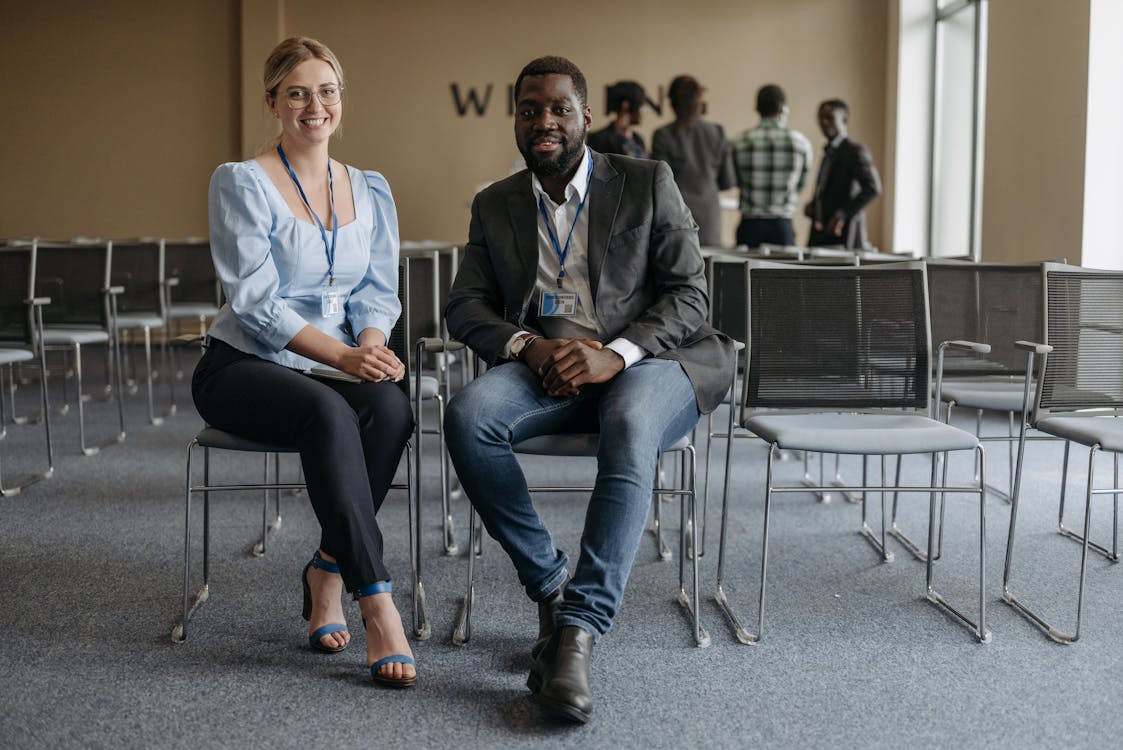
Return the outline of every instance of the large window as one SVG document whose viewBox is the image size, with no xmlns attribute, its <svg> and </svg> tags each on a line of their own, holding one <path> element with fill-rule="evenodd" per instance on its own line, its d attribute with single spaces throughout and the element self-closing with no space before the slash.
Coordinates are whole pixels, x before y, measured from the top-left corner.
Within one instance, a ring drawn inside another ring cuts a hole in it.
<svg viewBox="0 0 1123 750">
<path fill-rule="evenodd" d="M 928 254 L 934 257 L 970 256 L 977 260 L 980 256 L 981 183 L 985 72 L 986 8 L 984 0 L 932 0 L 935 5 L 934 24 L 930 192 Z"/>
</svg>

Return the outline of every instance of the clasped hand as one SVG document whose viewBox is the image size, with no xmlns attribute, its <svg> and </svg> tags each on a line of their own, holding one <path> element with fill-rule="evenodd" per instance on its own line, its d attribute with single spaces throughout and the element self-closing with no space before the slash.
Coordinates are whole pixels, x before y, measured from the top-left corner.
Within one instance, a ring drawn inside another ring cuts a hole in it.
<svg viewBox="0 0 1123 750">
<path fill-rule="evenodd" d="M 343 371 L 368 381 L 377 382 L 385 380 L 400 381 L 405 375 L 405 366 L 390 349 L 382 345 L 361 345 L 356 347 L 348 347 L 341 357 L 337 367 Z"/>
<path fill-rule="evenodd" d="M 591 339 L 549 339 L 541 338 L 533 342 L 524 355 L 524 362 L 542 378 L 542 386 L 550 396 L 570 396 L 578 394 L 582 385 L 607 382 L 624 369 L 624 360 L 618 353 Z"/>
</svg>

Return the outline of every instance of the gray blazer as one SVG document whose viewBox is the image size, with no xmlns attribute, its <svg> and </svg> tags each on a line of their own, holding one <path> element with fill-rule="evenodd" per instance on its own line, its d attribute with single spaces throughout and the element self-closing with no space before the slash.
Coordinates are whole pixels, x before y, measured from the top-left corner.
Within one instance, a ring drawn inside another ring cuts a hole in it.
<svg viewBox="0 0 1123 750">
<path fill-rule="evenodd" d="M 708 294 L 695 225 L 666 163 L 593 153 L 594 166 L 587 206 L 589 222 L 588 262 L 590 283 L 597 317 L 607 331 L 606 342 L 622 336 L 656 357 L 678 361 L 693 384 L 699 409 L 704 413 L 714 410 L 729 389 L 735 353 L 733 342 L 707 324 Z M 501 360 L 507 341 L 520 330 L 540 331 L 531 302 L 536 282 L 538 261 L 537 214 L 530 172 L 525 170 L 487 187 L 473 199 L 469 237 L 445 312 L 449 332 L 491 364 Z"/>
</svg>

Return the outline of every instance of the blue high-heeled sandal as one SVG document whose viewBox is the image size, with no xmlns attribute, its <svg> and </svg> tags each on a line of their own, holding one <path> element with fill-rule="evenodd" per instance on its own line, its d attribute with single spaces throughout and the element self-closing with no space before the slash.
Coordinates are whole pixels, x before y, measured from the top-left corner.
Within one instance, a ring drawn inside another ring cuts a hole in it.
<svg viewBox="0 0 1123 750">
<path fill-rule="evenodd" d="M 303 596 L 302 618 L 309 622 L 311 614 L 312 604 L 311 590 L 308 581 L 308 572 L 312 567 L 334 574 L 340 574 L 340 569 L 336 564 L 323 559 L 318 549 L 313 557 L 305 567 L 302 574 Z M 309 644 L 311 648 L 324 653 L 337 653 L 342 651 L 347 647 L 347 643 L 337 647 L 329 647 L 320 642 L 323 636 L 333 633 L 347 631 L 347 625 L 339 623 L 329 623 L 318 628 L 309 635 Z"/>
<path fill-rule="evenodd" d="M 417 684 L 416 663 L 412 657 L 402 654 L 393 654 L 382 658 L 371 664 L 369 668 L 371 676 L 374 682 L 385 687 L 398 688 L 408 688 L 413 687 Z M 353 595 L 355 600 L 371 595 L 392 592 L 392 583 L 388 581 L 382 581 L 358 588 Z M 398 678 L 380 674 L 379 669 L 387 663 L 397 663 L 408 664 L 414 667 L 416 672 L 412 675 Z M 366 623 L 363 617 L 364 628 Z"/>
</svg>

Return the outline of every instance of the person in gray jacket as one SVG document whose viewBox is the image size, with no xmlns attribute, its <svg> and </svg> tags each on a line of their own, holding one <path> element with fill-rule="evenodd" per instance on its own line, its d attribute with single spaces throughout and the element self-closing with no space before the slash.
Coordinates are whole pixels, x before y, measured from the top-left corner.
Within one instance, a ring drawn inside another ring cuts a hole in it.
<svg viewBox="0 0 1123 750">
<path fill-rule="evenodd" d="M 446 421 L 447 445 L 463 487 L 487 529 L 509 555 L 529 598 L 539 604 L 539 630 L 527 685 L 548 714 L 585 723 L 593 710 L 587 672 L 594 643 L 608 631 L 618 610 L 648 514 L 659 453 L 690 432 L 701 414 L 715 408 L 728 389 L 734 354 L 733 342 L 707 325 L 708 297 L 696 227 L 665 163 L 596 153 L 584 145 L 591 118 L 584 75 L 569 59 L 548 56 L 528 63 L 515 82 L 515 138 L 528 168 L 486 188 L 473 199 L 468 242 L 445 309 L 449 332 L 480 355 L 490 367 L 451 400 Z M 568 556 L 557 548 L 536 512 L 511 444 L 539 434 L 600 431 L 597 477 L 588 507 L 579 557 L 570 577 Z"/>
<path fill-rule="evenodd" d="M 675 121 L 657 129 L 653 134 L 651 157 L 665 161 L 670 165 L 676 182 L 699 227 L 699 241 L 702 246 L 721 246 L 721 220 L 719 191 L 737 186 L 736 174 L 733 167 L 730 146 L 720 125 L 704 121 L 705 103 L 703 99 L 704 88 L 692 76 L 682 75 L 674 78 L 669 87 L 670 102 L 675 114 Z"/>
</svg>

